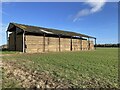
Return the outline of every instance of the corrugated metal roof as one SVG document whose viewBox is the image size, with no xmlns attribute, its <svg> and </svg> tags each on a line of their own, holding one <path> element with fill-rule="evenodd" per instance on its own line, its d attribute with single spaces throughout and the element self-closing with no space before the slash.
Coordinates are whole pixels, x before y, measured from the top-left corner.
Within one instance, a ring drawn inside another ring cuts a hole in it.
<svg viewBox="0 0 120 90">
<path fill-rule="evenodd" d="M 94 37 L 83 34 L 73 32 L 69 31 L 60 30 L 48 28 L 40 27 L 27 25 L 14 23 L 10 23 L 10 24 L 15 25 L 15 26 L 20 28 L 26 32 L 35 33 L 41 33 L 52 34 L 59 35 L 72 36 L 74 37 L 75 36 L 85 37 L 90 38 L 96 38 Z M 6 31 L 11 31 L 9 29 Z"/>
</svg>

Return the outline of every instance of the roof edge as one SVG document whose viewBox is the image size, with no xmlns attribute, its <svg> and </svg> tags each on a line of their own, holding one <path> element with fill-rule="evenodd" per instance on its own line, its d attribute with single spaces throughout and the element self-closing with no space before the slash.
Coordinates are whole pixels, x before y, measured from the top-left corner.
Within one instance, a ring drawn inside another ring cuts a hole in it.
<svg viewBox="0 0 120 90">
<path fill-rule="evenodd" d="M 26 26 L 38 28 L 42 28 L 47 30 L 60 31 L 67 33 L 76 34 L 76 36 L 79 36 L 88 38 L 92 38 L 96 39 L 96 38 L 88 35 L 75 32 L 70 31 L 58 30 L 60 29 L 47 28 L 36 26 L 29 25 L 16 23 L 14 22 L 10 22 L 9 25 L 12 24 L 16 26 L 17 27 L 21 28 L 22 30 L 27 31 L 26 29 L 19 26 L 18 25 Z M 8 27 L 9 27 L 9 26 L 8 25 Z M 7 29 L 7 31 L 8 31 L 8 30 Z"/>
</svg>

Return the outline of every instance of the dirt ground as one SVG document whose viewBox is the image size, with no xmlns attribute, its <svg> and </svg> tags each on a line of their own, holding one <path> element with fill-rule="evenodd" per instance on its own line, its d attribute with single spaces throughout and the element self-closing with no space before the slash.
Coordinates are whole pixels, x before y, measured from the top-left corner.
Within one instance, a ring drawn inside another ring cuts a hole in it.
<svg viewBox="0 0 120 90">
<path fill-rule="evenodd" d="M 5 75 L 2 77 L 8 78 L 6 79 L 12 80 L 12 79 L 16 81 L 17 81 L 18 85 L 22 88 L 73 88 L 71 87 L 70 87 L 69 82 L 67 82 L 63 80 L 58 79 L 58 80 L 50 76 L 49 73 L 45 72 L 32 71 L 32 70 L 27 69 L 23 66 L 19 65 L 18 63 L 13 60 L 8 60 L 10 61 L 3 60 L 5 61 L 0 62 L 0 65 L 4 71 L 5 71 L 3 75 Z M 3 79 L 3 83 L 7 83 L 5 79 L 5 82 Z"/>
</svg>

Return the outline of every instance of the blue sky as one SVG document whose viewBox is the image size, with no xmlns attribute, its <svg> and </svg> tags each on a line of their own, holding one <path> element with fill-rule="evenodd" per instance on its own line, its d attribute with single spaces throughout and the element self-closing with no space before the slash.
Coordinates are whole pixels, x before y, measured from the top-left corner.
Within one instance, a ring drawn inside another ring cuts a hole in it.
<svg viewBox="0 0 120 90">
<path fill-rule="evenodd" d="M 44 2 L 35 2 L 37 3 L 29 2 L 8 2 L 10 3 L 6 2 L 2 3 L 2 40 L 1 44 L 7 43 L 6 42 L 6 36 L 5 34 L 6 28 L 10 22 L 14 22 L 18 23 L 31 25 L 38 26 L 53 28 L 70 31 L 72 31 L 93 36 L 97 38 L 97 43 L 117 43 L 118 41 L 118 9 L 117 2 L 96 3 L 82 2 L 58 2 L 55 3 L 51 2 L 47 3 L 49 2 L 42 3 Z"/>
</svg>

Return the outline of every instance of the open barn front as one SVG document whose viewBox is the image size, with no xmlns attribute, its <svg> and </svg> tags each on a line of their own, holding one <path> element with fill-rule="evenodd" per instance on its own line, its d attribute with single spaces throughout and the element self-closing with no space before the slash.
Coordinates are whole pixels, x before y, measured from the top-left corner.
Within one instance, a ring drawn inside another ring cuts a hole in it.
<svg viewBox="0 0 120 90">
<path fill-rule="evenodd" d="M 21 35 L 16 35 L 16 37 L 14 33 L 11 33 L 9 36 L 9 50 L 14 51 L 21 51 L 22 53 L 23 49 L 23 36 Z"/>
<path fill-rule="evenodd" d="M 8 44 L 9 50 L 20 51 L 24 53 L 24 52 L 28 53 L 32 53 L 47 52 L 52 52 L 73 51 L 90 50 L 94 50 L 94 41 L 92 40 L 90 40 L 90 38 L 95 39 L 95 45 L 96 43 L 96 38 L 86 35 L 73 32 L 64 31 L 60 30 L 46 28 L 40 27 L 30 26 L 21 24 L 11 23 L 10 24 L 8 28 L 7 32 L 11 32 L 11 34 L 9 34 L 9 39 L 7 35 L 8 40 Z"/>
<path fill-rule="evenodd" d="M 21 32 L 20 34 L 18 33 L 19 31 L 17 27 L 11 25 L 10 28 L 11 26 L 10 31 L 12 33 L 10 33 L 8 38 L 7 36 L 8 40 L 8 44 L 7 42 L 8 48 L 11 52 L 12 51 L 18 51 L 22 52 L 23 50 L 23 35 Z M 20 31 L 21 31 L 21 30 L 20 29 Z"/>
</svg>

